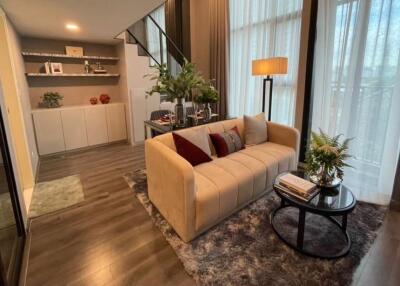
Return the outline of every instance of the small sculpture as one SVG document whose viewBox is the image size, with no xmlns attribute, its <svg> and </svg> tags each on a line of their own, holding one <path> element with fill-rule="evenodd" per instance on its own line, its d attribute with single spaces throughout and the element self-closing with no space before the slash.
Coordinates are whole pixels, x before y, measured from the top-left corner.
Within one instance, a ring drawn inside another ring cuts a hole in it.
<svg viewBox="0 0 400 286">
<path fill-rule="evenodd" d="M 90 98 L 90 102 L 92 105 L 96 105 L 98 103 L 98 99 L 96 97 L 92 97 Z"/>
<path fill-rule="evenodd" d="M 110 102 L 110 98 L 108 94 L 101 94 L 99 98 L 101 103 L 104 104 L 108 104 Z"/>
</svg>

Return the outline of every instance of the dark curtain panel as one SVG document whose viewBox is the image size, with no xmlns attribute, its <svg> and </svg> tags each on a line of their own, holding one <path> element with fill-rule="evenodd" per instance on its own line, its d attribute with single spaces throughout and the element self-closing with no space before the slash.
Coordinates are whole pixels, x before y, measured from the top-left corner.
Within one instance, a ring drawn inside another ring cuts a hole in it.
<svg viewBox="0 0 400 286">
<path fill-rule="evenodd" d="M 392 197 L 391 202 L 391 207 L 393 210 L 400 211 L 400 153 L 399 156 L 399 160 L 398 158 L 397 168 L 394 185 Z"/>
<path fill-rule="evenodd" d="M 217 105 L 217 112 L 220 116 L 220 120 L 226 118 L 227 112 L 228 83 L 229 77 L 229 0 L 210 0 L 210 70 L 210 79 L 215 80 L 215 86 L 219 93 L 220 99 Z"/>
<path fill-rule="evenodd" d="M 175 46 L 170 43 L 167 43 L 167 48 L 169 53 L 181 64 L 183 63 L 183 59 L 179 51 L 190 61 L 190 0 L 169 0 L 165 2 L 165 11 L 166 33 L 170 39 L 174 42 Z M 177 47 L 179 50 L 178 52 Z"/>
</svg>

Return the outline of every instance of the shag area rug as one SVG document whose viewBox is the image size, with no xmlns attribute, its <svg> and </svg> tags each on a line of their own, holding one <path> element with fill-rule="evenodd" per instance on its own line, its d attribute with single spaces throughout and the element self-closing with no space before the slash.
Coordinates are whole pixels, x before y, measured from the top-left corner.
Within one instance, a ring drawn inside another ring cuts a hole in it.
<svg viewBox="0 0 400 286">
<path fill-rule="evenodd" d="M 53 212 L 76 204 L 84 200 L 83 188 L 80 179 L 79 175 L 73 175 L 58 179 L 39 183 L 35 185 L 33 192 L 32 199 L 29 211 L 29 216 L 32 218 Z"/>
<path fill-rule="evenodd" d="M 198 285 L 339 285 L 351 285 L 353 275 L 362 258 L 366 253 L 376 237 L 376 232 L 384 219 L 385 207 L 359 202 L 353 212 L 348 219 L 348 229 L 352 242 L 352 247 L 349 254 L 342 258 L 334 260 L 327 260 L 312 258 L 301 254 L 293 250 L 280 240 L 272 229 L 269 219 L 270 214 L 279 204 L 279 198 L 271 192 L 220 223 L 189 243 L 184 243 L 149 200 L 147 193 L 147 186 L 145 169 L 133 172 L 123 176 L 155 223 L 159 228 L 182 262 L 186 271 L 193 277 Z M 330 228 L 328 223 L 318 220 L 319 216 L 307 215 L 305 240 L 304 244 L 313 242 L 310 238 L 312 233 L 323 240 L 326 247 L 337 247 L 338 242 L 336 233 L 330 234 L 336 230 Z M 288 225 L 288 232 L 291 233 L 290 224 L 294 229 L 297 222 L 295 208 L 288 213 L 287 218 L 282 218 Z"/>
</svg>

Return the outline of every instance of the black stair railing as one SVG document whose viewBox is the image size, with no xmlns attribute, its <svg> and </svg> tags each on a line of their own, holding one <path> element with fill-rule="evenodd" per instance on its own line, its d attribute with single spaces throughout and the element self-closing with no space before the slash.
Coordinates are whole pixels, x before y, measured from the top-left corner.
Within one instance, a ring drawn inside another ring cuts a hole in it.
<svg viewBox="0 0 400 286">
<path fill-rule="evenodd" d="M 185 61 L 187 60 L 183 53 L 174 42 L 167 34 L 159 23 L 149 14 L 127 29 L 127 33 L 132 41 L 128 40 L 129 43 L 136 43 L 139 47 L 139 54 L 149 56 L 151 59 L 150 64 L 159 66 L 163 64 L 167 66 L 168 70 L 173 74 L 177 74 L 181 69 Z"/>
</svg>

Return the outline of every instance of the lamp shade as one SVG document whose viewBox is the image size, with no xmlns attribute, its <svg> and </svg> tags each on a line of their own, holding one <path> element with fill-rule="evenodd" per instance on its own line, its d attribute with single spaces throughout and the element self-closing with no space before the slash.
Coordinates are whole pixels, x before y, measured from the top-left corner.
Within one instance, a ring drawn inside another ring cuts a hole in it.
<svg viewBox="0 0 400 286">
<path fill-rule="evenodd" d="M 252 63 L 252 75 L 268 75 L 283 74 L 287 74 L 288 60 L 288 58 L 284 57 L 275 57 L 273 58 L 263 59 L 253 60 Z"/>
</svg>

